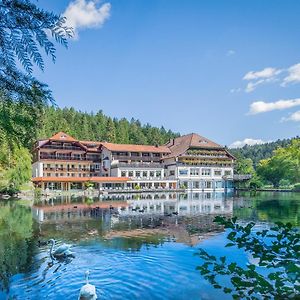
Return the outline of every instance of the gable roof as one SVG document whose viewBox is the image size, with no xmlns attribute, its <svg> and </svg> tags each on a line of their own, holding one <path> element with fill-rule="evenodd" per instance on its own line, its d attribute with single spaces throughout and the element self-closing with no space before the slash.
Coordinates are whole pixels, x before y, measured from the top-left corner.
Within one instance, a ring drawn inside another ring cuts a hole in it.
<svg viewBox="0 0 300 300">
<path fill-rule="evenodd" d="M 142 152 L 161 153 L 171 153 L 170 149 L 168 147 L 164 146 L 141 145 L 127 144 L 118 144 L 112 143 L 104 142 L 103 141 L 102 146 L 111 151 L 138 152 Z"/>
<path fill-rule="evenodd" d="M 204 137 L 194 133 L 184 135 L 171 140 L 165 145 L 170 149 L 171 153 L 170 155 L 166 156 L 166 158 L 168 158 L 182 155 L 185 152 L 190 148 L 209 149 L 224 149 L 224 147 Z"/>
<path fill-rule="evenodd" d="M 50 138 L 48 139 L 54 141 L 60 141 L 73 142 L 77 142 L 79 141 L 75 139 L 69 135 L 63 132 L 59 132 L 57 133 Z"/>
</svg>

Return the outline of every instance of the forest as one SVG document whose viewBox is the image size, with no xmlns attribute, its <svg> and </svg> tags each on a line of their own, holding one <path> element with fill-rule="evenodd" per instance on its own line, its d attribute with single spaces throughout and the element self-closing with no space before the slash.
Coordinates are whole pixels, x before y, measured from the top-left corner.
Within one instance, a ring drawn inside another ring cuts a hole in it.
<svg viewBox="0 0 300 300">
<path fill-rule="evenodd" d="M 246 146 L 240 149 L 231 149 L 230 151 L 237 159 L 235 165 L 235 174 L 252 174 L 252 179 L 248 182 L 239 184 L 239 187 L 245 187 L 254 189 L 264 187 L 278 188 L 300 190 L 300 137 L 294 137 L 296 138 L 280 140 L 274 142 L 260 145 Z"/>
<path fill-rule="evenodd" d="M 180 135 L 179 133 L 175 133 L 162 127 L 158 128 L 150 125 L 151 124 L 143 124 L 138 120 L 132 118 L 129 122 L 126 118 L 119 119 L 110 117 L 105 115 L 101 110 L 95 113 L 90 113 L 77 111 L 73 108 L 60 108 L 52 106 L 48 106 L 44 111 L 37 134 L 38 138 L 47 138 L 51 136 L 56 132 L 63 131 L 80 140 L 106 141 L 108 142 L 130 144 L 156 144 L 160 145 L 164 144 L 170 139 Z"/>
</svg>

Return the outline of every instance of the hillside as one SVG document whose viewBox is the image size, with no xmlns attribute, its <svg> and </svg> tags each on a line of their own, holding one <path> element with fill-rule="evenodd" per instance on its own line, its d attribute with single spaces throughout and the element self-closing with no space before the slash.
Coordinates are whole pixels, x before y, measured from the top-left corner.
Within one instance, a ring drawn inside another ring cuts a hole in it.
<svg viewBox="0 0 300 300">
<path fill-rule="evenodd" d="M 238 158 L 240 157 L 243 158 L 248 158 L 252 159 L 255 168 L 260 160 L 268 158 L 272 156 L 272 152 L 279 147 L 285 147 L 289 145 L 294 138 L 290 138 L 292 139 L 283 139 L 281 140 L 279 139 L 276 141 L 263 144 L 255 145 L 249 146 L 251 145 L 245 145 L 244 147 L 240 148 L 229 149 L 230 153 L 231 153 Z M 295 137 L 298 138 L 300 137 Z"/>
<path fill-rule="evenodd" d="M 165 143 L 173 137 L 179 136 L 179 133 L 175 133 L 170 130 L 167 131 L 164 127 L 155 127 L 148 124 L 143 125 L 139 120 L 131 119 L 129 122 L 126 118 L 119 119 L 108 117 L 101 110 L 96 113 L 90 113 L 77 111 L 73 108 L 59 108 L 49 107 L 46 108 L 40 125 L 38 129 L 38 138 L 46 138 L 52 136 L 55 132 L 63 131 L 78 139 L 83 140 L 105 141 L 119 143 L 130 144 L 157 144 L 161 145 Z"/>
</svg>

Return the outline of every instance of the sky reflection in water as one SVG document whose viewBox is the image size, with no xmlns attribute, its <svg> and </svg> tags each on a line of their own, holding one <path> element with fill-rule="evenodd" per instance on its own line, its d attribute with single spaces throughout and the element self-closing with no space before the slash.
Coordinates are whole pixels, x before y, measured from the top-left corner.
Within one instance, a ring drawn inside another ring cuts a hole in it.
<svg viewBox="0 0 300 300">
<path fill-rule="evenodd" d="M 230 260 L 245 264 L 248 258 L 242 251 L 225 247 L 225 233 L 212 222 L 215 215 L 223 214 L 227 216 L 236 215 L 243 222 L 253 220 L 261 227 L 268 227 L 270 222 L 280 221 L 289 222 L 299 226 L 300 198 L 299 194 L 277 194 L 267 193 L 231 195 L 203 193 L 185 194 L 173 194 L 118 195 L 99 199 L 58 197 L 54 199 L 46 199 L 32 203 L 21 201 L 2 202 L 0 212 L 0 299 L 77 299 L 80 288 L 84 283 L 84 273 L 88 268 L 91 272 L 90 281 L 96 286 L 98 295 L 102 299 L 225 299 L 229 297 L 214 289 L 202 278 L 195 267 L 200 264 L 200 260 L 195 254 L 200 246 L 216 255 L 226 255 Z M 69 243 L 73 245 L 74 259 L 51 262 L 49 255 L 49 245 L 43 243 L 54 237 L 58 244 Z"/>
</svg>

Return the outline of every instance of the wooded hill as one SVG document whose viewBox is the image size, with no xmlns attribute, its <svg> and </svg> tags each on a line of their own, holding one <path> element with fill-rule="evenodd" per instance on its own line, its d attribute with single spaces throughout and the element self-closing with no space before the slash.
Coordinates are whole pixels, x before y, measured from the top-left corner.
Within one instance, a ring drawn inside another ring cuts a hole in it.
<svg viewBox="0 0 300 300">
<path fill-rule="evenodd" d="M 63 108 L 47 107 L 43 115 L 38 131 L 38 138 L 47 138 L 60 131 L 64 131 L 77 139 L 82 140 L 104 141 L 117 143 L 132 144 L 154 144 L 162 145 L 172 138 L 179 136 L 179 133 L 175 133 L 162 127 L 158 128 L 150 125 L 151 124 L 143 124 L 138 120 L 132 118 L 129 122 L 126 118 L 119 119 L 110 117 L 105 115 L 101 110 L 96 113 L 92 113 L 77 111 L 73 108 Z"/>
<path fill-rule="evenodd" d="M 252 160 L 255 168 L 258 166 L 259 161 L 265 159 L 269 158 L 273 155 L 273 151 L 280 147 L 286 148 L 284 147 L 286 147 L 290 144 L 292 140 L 299 138 L 298 135 L 297 137 L 288 139 L 283 139 L 281 140 L 279 139 L 276 141 L 263 144 L 253 145 L 245 145 L 244 147 L 240 148 L 229 149 L 230 153 L 232 153 L 235 157 L 240 158 L 247 158 Z"/>
</svg>

